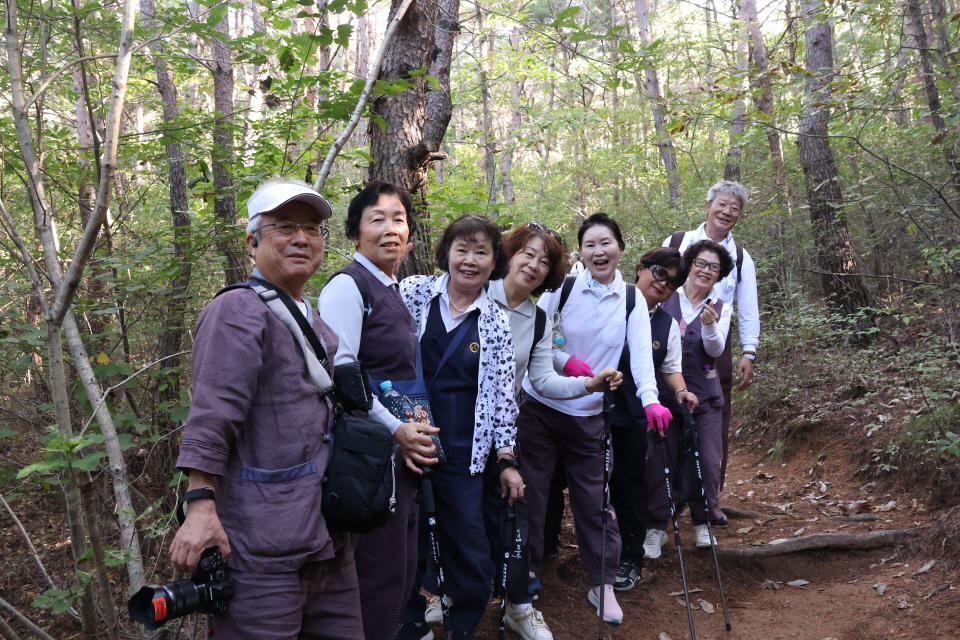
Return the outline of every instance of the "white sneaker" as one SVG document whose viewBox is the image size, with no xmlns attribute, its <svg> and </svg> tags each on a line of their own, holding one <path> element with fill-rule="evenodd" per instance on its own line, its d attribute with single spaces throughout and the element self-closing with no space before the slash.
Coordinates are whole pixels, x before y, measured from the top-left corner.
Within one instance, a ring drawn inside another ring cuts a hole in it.
<svg viewBox="0 0 960 640">
<path fill-rule="evenodd" d="M 443 616 L 441 607 L 440 596 L 430 595 L 428 599 L 427 607 L 425 611 L 425 621 L 430 624 L 443 624 Z"/>
<path fill-rule="evenodd" d="M 695 525 L 694 529 L 696 538 L 696 548 L 711 548 L 711 533 L 709 530 L 708 525 L 703 524 L 701 525 Z M 713 541 L 715 545 L 716 543 L 715 537 Z"/>
<path fill-rule="evenodd" d="M 547 626 L 541 612 L 530 606 L 520 611 L 513 603 L 508 602 L 506 606 L 505 624 L 507 628 L 516 633 L 524 640 L 553 640 L 553 635 Z"/>
<path fill-rule="evenodd" d="M 656 559 L 662 556 L 661 548 L 667 543 L 668 538 L 666 532 L 656 529 L 647 530 L 647 532 L 643 546 L 644 550 L 644 558 L 651 559 Z"/>
<path fill-rule="evenodd" d="M 609 623 L 620 624 L 623 618 L 623 612 L 616 600 L 612 583 L 601 586 L 604 590 L 604 603 L 603 620 Z M 600 586 L 591 589 L 588 593 L 588 601 L 597 608 L 597 614 L 600 615 L 599 604 L 599 592 Z"/>
</svg>

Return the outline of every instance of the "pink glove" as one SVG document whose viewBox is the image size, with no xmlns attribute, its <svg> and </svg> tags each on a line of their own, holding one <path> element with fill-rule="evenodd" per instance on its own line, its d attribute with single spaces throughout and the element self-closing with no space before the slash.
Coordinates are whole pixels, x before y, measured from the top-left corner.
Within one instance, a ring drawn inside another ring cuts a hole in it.
<svg viewBox="0 0 960 640">
<path fill-rule="evenodd" d="M 649 428 L 655 428 L 662 436 L 672 417 L 671 412 L 661 404 L 653 403 L 644 408 Z"/>
<path fill-rule="evenodd" d="M 569 377 L 588 377 L 593 378 L 594 374 L 586 363 L 579 359 L 571 356 L 563 366 L 563 373 Z"/>
</svg>

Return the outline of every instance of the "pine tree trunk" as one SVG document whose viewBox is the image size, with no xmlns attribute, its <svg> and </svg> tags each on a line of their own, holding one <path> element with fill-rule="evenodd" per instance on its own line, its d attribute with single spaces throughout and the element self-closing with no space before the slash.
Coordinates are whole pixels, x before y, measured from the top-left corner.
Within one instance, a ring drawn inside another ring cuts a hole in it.
<svg viewBox="0 0 960 640">
<path fill-rule="evenodd" d="M 496 209 L 497 199 L 496 172 L 496 158 L 495 154 L 497 145 L 494 128 L 488 68 L 494 53 L 494 32 L 484 33 L 483 18 L 483 9 L 478 7 L 477 19 L 479 39 L 478 81 L 481 96 L 482 114 L 482 125 L 483 164 L 487 185 L 487 203 L 490 207 L 488 214 L 495 218 L 499 215 Z"/>
<path fill-rule="evenodd" d="M 430 236 L 422 219 L 428 216 L 426 192 L 428 172 L 433 151 L 431 145 L 442 141 L 450 115 L 437 114 L 444 123 L 434 122 L 431 130 L 427 131 L 427 101 L 429 84 L 422 75 L 410 76 L 408 72 L 430 66 L 433 61 L 444 56 L 444 51 L 434 51 L 440 11 L 437 3 L 426 0 L 414 0 L 401 21 L 387 50 L 379 76 L 379 80 L 388 81 L 402 78 L 411 82 L 413 87 L 395 96 L 380 95 L 373 100 L 369 134 L 371 154 L 370 180 L 392 182 L 408 188 L 414 197 L 414 248 L 403 264 L 399 276 L 433 273 Z M 457 2 L 452 11 L 444 10 L 444 19 L 457 19 L 459 7 Z M 391 19 L 400 4 L 400 0 L 394 0 L 391 10 Z M 374 120 L 381 117 L 385 126 L 383 130 Z"/>
<path fill-rule="evenodd" d="M 525 75 L 518 70 L 517 75 L 512 83 L 511 90 L 511 116 L 506 143 L 502 152 L 501 163 L 501 175 L 504 203 L 509 206 L 515 204 L 516 200 L 512 172 L 514 156 L 517 147 L 522 120 L 520 108 L 520 104 L 523 94 Z M 522 33 L 519 25 L 514 25 L 511 37 L 511 47 L 514 55 L 519 55 L 519 49 Z"/>
<path fill-rule="evenodd" d="M 800 163 L 803 169 L 816 251 L 814 263 L 819 269 L 825 295 L 834 306 L 847 315 L 854 315 L 859 309 L 870 306 L 870 297 L 858 271 L 856 255 L 851 244 L 837 169 L 829 140 L 829 103 L 832 98 L 830 85 L 833 77 L 833 24 L 819 13 L 823 7 L 822 0 L 804 0 L 801 9 L 806 29 L 805 33 L 806 53 L 805 64 L 808 75 L 799 126 L 798 145 Z"/>
</svg>

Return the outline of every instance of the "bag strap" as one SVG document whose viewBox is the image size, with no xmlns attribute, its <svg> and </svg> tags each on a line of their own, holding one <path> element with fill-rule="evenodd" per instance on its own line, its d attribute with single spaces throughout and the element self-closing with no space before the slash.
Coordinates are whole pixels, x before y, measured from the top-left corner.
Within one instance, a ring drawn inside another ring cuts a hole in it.
<svg viewBox="0 0 960 640">
<path fill-rule="evenodd" d="M 626 319 L 629 320 L 630 315 L 634 308 L 636 304 L 636 297 L 637 289 L 635 286 L 627 285 L 626 292 Z"/>
<path fill-rule="evenodd" d="M 547 315 L 545 311 L 538 306 L 535 306 L 535 329 L 534 340 L 531 346 L 528 362 L 532 359 L 536 346 L 542 339 L 546 331 Z"/>
<path fill-rule="evenodd" d="M 307 322 L 304 316 L 290 296 L 267 281 L 259 280 L 229 286 L 219 291 L 217 296 L 229 290 L 240 288 L 249 288 L 255 291 L 261 299 L 274 314 L 289 330 L 300 346 L 305 359 L 310 378 L 321 394 L 325 394 L 333 390 L 333 383 L 327 371 L 329 364 L 322 340 Z M 306 341 L 310 341 L 313 351 L 306 347 Z"/>
<path fill-rule="evenodd" d="M 559 314 L 564 306 L 571 293 L 573 287 L 577 276 L 569 275 L 565 277 L 565 278 L 562 286 L 558 308 L 556 313 Z"/>
<path fill-rule="evenodd" d="M 455 351 L 464 337 L 471 323 L 471 320 L 468 316 L 460 325 L 452 341 L 445 351 L 438 365 L 430 382 L 431 387 L 441 370 Z"/>
<path fill-rule="evenodd" d="M 340 275 L 345 275 L 350 277 L 354 282 L 361 297 L 363 310 L 363 318 L 366 318 L 372 311 L 372 304 L 370 301 L 370 296 L 368 292 L 367 283 L 353 274 L 345 270 L 341 270 L 332 275 L 328 281 L 328 282 Z"/>
</svg>

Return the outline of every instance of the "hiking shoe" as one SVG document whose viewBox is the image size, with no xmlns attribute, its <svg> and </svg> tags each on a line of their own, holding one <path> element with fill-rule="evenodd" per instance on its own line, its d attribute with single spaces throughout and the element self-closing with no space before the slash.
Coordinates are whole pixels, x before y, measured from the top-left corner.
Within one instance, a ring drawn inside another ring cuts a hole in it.
<svg viewBox="0 0 960 640">
<path fill-rule="evenodd" d="M 601 615 L 599 608 L 599 589 L 604 588 L 604 602 L 603 621 L 608 623 L 619 624 L 621 623 L 623 616 L 622 610 L 615 598 L 613 586 L 608 584 L 592 588 L 588 593 L 588 600 L 593 606 L 597 608 L 597 615 Z"/>
<path fill-rule="evenodd" d="M 619 566 L 615 582 L 613 586 L 615 591 L 627 591 L 632 589 L 635 585 L 641 574 L 641 570 L 633 560 L 624 560 Z"/>
<path fill-rule="evenodd" d="M 711 534 L 707 524 L 701 524 L 699 525 L 695 525 L 694 528 L 696 539 L 696 548 L 711 548 Z M 714 537 L 714 539 L 714 545 L 716 542 Z"/>
<path fill-rule="evenodd" d="M 516 633 L 524 640 L 553 640 L 553 635 L 546 624 L 541 612 L 530 606 L 520 610 L 512 603 L 508 602 L 506 606 L 505 624 L 507 628 Z"/>
<path fill-rule="evenodd" d="M 434 640 L 434 633 L 428 624 L 424 623 L 415 623 L 405 622 L 401 624 L 399 631 L 393 640 Z"/>
<path fill-rule="evenodd" d="M 425 621 L 429 624 L 443 624 L 443 615 L 441 606 L 440 597 L 432 595 L 428 597 L 428 603 L 425 612 Z"/>
<path fill-rule="evenodd" d="M 644 544 L 644 558 L 651 559 L 656 559 L 662 556 L 661 548 L 666 544 L 668 538 L 666 532 L 656 529 L 652 529 L 647 531 Z"/>
</svg>

